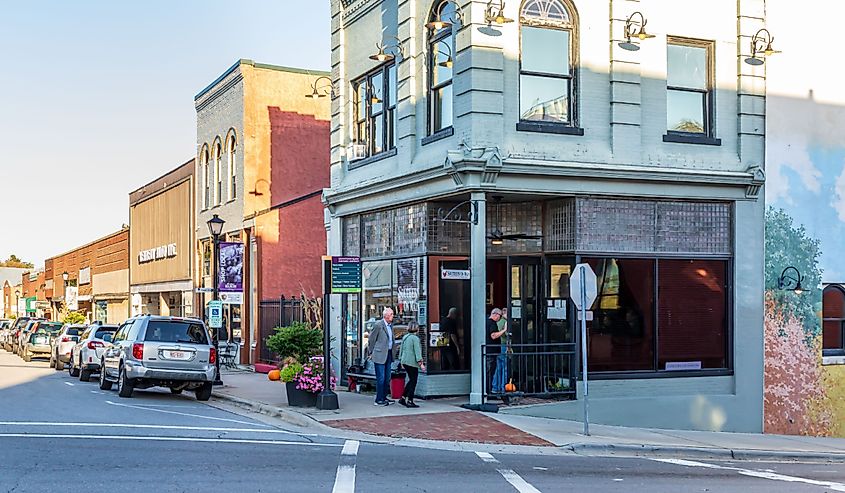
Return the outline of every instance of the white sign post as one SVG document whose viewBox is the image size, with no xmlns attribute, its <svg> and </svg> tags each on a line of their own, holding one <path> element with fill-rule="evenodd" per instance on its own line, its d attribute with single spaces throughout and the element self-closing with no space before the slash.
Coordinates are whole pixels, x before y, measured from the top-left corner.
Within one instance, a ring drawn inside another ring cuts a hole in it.
<svg viewBox="0 0 845 493">
<path fill-rule="evenodd" d="M 597 297 L 597 278 L 589 264 L 582 263 L 576 265 L 570 279 L 570 297 L 579 311 L 581 339 L 582 378 L 584 389 L 584 435 L 589 436 L 589 416 L 587 362 L 587 337 L 586 324 L 588 311 Z"/>
</svg>

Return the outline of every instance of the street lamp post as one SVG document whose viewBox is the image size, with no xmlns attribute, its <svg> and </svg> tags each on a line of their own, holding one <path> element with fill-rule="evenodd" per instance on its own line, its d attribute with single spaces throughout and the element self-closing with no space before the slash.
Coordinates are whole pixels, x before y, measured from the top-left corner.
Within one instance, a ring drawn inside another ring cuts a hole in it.
<svg viewBox="0 0 845 493">
<path fill-rule="evenodd" d="M 21 317 L 20 316 L 19 306 L 19 302 L 20 290 L 15 290 L 16 301 L 15 306 L 15 313 L 17 318 Z"/>
<path fill-rule="evenodd" d="M 207 221 L 207 225 L 210 233 L 213 239 L 213 257 L 212 261 L 213 287 L 213 300 L 217 301 L 219 297 L 219 237 L 222 232 L 225 221 L 214 214 L 212 218 Z M 213 328 L 212 332 L 214 348 L 216 353 L 215 366 L 215 379 L 212 385 L 222 385 L 220 370 L 219 328 Z"/>
</svg>

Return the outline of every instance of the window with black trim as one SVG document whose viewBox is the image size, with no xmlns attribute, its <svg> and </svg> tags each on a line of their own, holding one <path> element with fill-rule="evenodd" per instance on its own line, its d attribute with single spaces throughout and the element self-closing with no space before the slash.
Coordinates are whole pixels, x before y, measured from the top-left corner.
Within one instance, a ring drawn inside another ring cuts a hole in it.
<svg viewBox="0 0 845 493">
<path fill-rule="evenodd" d="M 428 72 L 428 101 L 429 111 L 428 134 L 432 135 L 453 125 L 453 65 L 455 53 L 455 34 L 460 28 L 460 19 L 456 12 L 453 1 L 444 0 L 436 4 L 432 9 L 429 20 L 433 22 L 437 20 L 445 21 L 450 25 L 445 25 L 439 29 L 432 29 L 429 33 Z"/>
<path fill-rule="evenodd" d="M 556 123 L 571 126 L 575 125 L 575 87 L 576 83 L 575 70 L 576 60 L 574 47 L 577 43 L 577 24 L 574 14 L 574 9 L 560 0 L 529 0 L 523 5 L 520 15 L 521 48 L 520 53 L 520 121 Z"/>
<path fill-rule="evenodd" d="M 385 65 L 353 82 L 352 86 L 353 94 L 353 144 L 356 148 L 354 155 L 351 160 L 354 160 L 377 155 L 395 148 L 396 140 L 396 81 L 397 77 L 395 64 Z"/>
<path fill-rule="evenodd" d="M 667 134 L 674 135 L 696 137 L 713 137 L 713 75 L 712 70 L 713 42 L 678 38 L 669 38 L 667 48 Z"/>
<path fill-rule="evenodd" d="M 823 351 L 824 355 L 845 355 L 845 292 L 841 286 L 831 285 L 825 288 L 823 292 L 823 301 L 822 305 L 823 317 Z"/>
</svg>

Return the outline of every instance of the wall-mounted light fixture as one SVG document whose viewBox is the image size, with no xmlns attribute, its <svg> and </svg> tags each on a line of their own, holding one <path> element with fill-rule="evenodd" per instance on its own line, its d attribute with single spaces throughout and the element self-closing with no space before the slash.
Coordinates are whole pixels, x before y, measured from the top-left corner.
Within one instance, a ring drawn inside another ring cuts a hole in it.
<svg viewBox="0 0 845 493">
<path fill-rule="evenodd" d="M 796 268 L 791 265 L 783 270 L 782 274 L 778 279 L 778 289 L 783 289 L 781 290 L 789 289 L 793 290 L 795 294 L 800 295 L 805 291 L 801 284 L 804 278 Z M 791 270 L 795 272 L 794 276 L 786 274 Z"/>
<path fill-rule="evenodd" d="M 393 36 L 391 37 L 397 41 L 393 43 L 384 44 L 380 43 L 376 43 L 377 53 L 369 56 L 370 59 L 381 63 L 393 61 L 398 56 L 405 58 L 401 40 L 397 37 Z M 386 50 L 392 50 L 392 52 Z"/>
<path fill-rule="evenodd" d="M 454 6 L 456 20 L 460 21 L 463 25 L 464 21 L 464 15 L 461 6 L 453 0 L 448 0 L 445 2 L 441 3 L 435 19 L 428 22 L 425 25 L 428 29 L 436 31 L 453 26 L 453 19 L 447 19 L 443 17 L 443 11 L 445 6 L 450 4 Z"/>
<path fill-rule="evenodd" d="M 641 12 L 637 11 L 629 16 L 625 23 L 624 32 L 625 41 L 619 42 L 618 46 L 623 49 L 629 51 L 637 51 L 640 49 L 639 45 L 632 42 L 633 37 L 642 40 L 656 37 L 654 35 L 647 33 L 645 28 L 647 21 Z"/>
<path fill-rule="evenodd" d="M 765 61 L 762 57 L 767 57 L 777 53 L 782 53 L 778 50 L 774 50 L 772 44 L 774 39 L 770 32 L 766 29 L 762 28 L 752 37 L 751 44 L 751 50 L 752 56 L 744 59 L 745 63 L 754 66 L 764 65 Z"/>
<path fill-rule="evenodd" d="M 330 96 L 333 100 L 336 96 L 336 95 L 332 81 L 328 76 L 319 76 L 311 85 L 313 92 L 304 96 L 311 99 L 315 99 Z M 320 81 L 326 81 L 321 86 Z"/>
<path fill-rule="evenodd" d="M 69 275 L 67 271 L 66 271 L 62 273 L 62 278 L 65 283 L 68 281 L 69 277 Z"/>
<path fill-rule="evenodd" d="M 437 65 L 443 67 L 452 69 L 453 63 L 453 58 L 451 48 L 448 43 L 440 42 L 439 44 L 446 48 L 447 52 L 442 51 L 438 48 L 437 53 L 447 56 L 446 60 L 437 63 Z"/>
<path fill-rule="evenodd" d="M 507 18 L 504 14 L 505 5 L 504 0 L 499 0 L 496 2 L 489 0 L 485 13 L 485 19 L 488 24 L 493 24 L 502 25 L 508 23 L 514 22 L 514 19 Z"/>
</svg>

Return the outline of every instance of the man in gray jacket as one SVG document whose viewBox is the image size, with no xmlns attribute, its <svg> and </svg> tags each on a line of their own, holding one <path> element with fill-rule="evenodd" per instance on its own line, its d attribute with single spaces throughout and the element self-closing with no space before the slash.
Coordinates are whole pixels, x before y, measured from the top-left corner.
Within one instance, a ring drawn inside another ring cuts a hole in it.
<svg viewBox="0 0 845 493">
<path fill-rule="evenodd" d="M 375 323 L 369 337 L 368 344 L 368 348 L 370 352 L 370 358 L 374 363 L 376 375 L 376 392 L 375 405 L 380 406 L 387 406 L 392 400 L 387 397 L 387 393 L 390 385 L 391 368 L 394 339 L 392 324 L 394 313 L 391 308 L 387 307 L 383 311 L 383 318 Z"/>
</svg>

